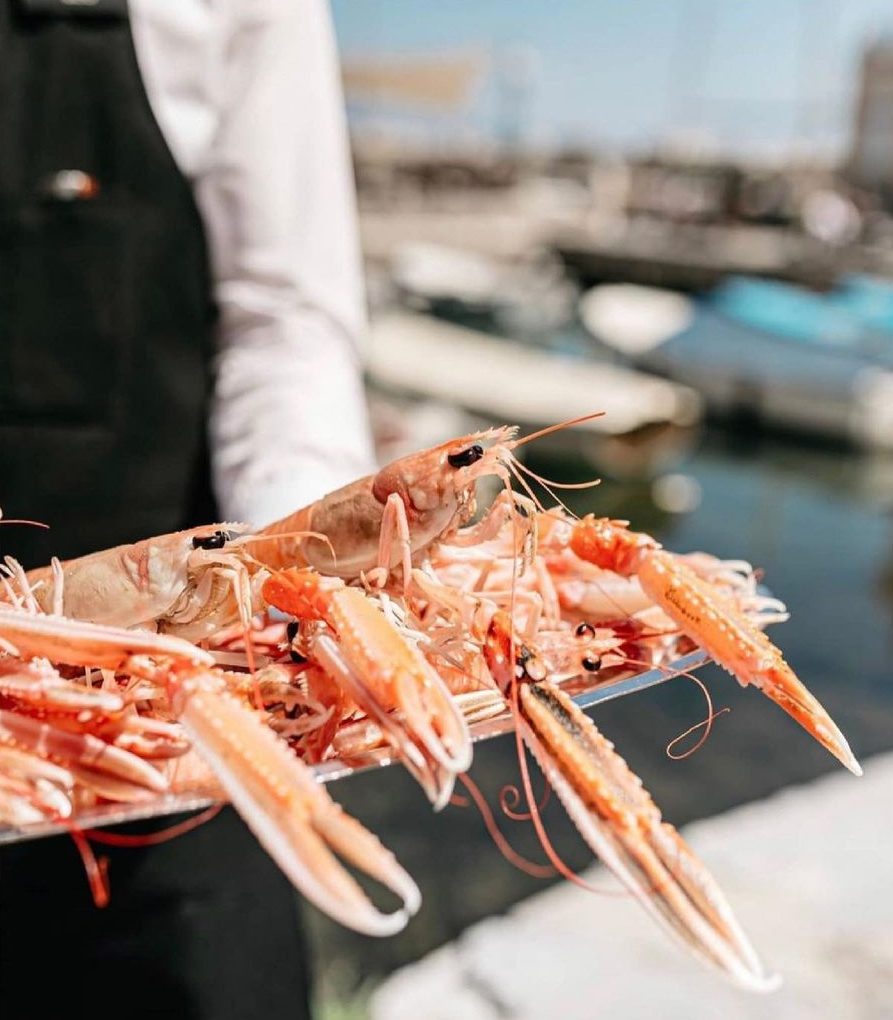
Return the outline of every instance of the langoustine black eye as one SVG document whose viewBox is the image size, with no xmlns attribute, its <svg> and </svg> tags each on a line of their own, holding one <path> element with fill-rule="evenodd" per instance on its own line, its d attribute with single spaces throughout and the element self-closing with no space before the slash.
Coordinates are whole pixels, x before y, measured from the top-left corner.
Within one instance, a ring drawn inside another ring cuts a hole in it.
<svg viewBox="0 0 893 1020">
<path fill-rule="evenodd" d="M 586 656 L 582 661 L 581 665 L 584 670 L 591 673 L 597 672 L 601 667 L 602 663 L 600 658 L 590 656 Z"/>
<path fill-rule="evenodd" d="M 595 629 L 589 622 L 582 622 L 577 625 L 574 633 L 579 638 L 587 637 L 588 638 L 595 638 Z"/>
<path fill-rule="evenodd" d="M 224 545 L 233 538 L 232 534 L 221 530 L 217 530 L 211 535 L 203 538 L 199 537 L 193 537 L 192 544 L 194 549 L 205 549 L 207 550 L 223 548 Z"/>
<path fill-rule="evenodd" d="M 307 658 L 302 653 L 291 647 L 300 630 L 300 625 L 298 621 L 290 621 L 286 627 L 286 635 L 289 648 L 289 655 L 292 662 L 299 665 L 308 662 Z"/>
<path fill-rule="evenodd" d="M 466 449 L 454 454 L 448 454 L 447 459 L 449 464 L 455 468 L 459 468 L 469 466 L 482 458 L 484 453 L 483 447 L 478 444 L 474 444 Z"/>
</svg>

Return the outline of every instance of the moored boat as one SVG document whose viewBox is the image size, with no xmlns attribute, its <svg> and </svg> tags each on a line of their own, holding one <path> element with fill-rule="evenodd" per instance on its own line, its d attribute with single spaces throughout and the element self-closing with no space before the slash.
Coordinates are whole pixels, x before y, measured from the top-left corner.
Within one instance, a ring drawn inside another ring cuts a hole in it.
<svg viewBox="0 0 893 1020">
<path fill-rule="evenodd" d="M 581 300 L 580 315 L 592 336 L 636 366 L 693 387 L 701 393 L 711 414 L 725 417 L 745 417 L 772 426 L 874 448 L 893 449 L 893 335 L 864 324 L 844 308 L 845 301 L 774 283 L 754 280 L 734 280 L 699 300 L 658 289 L 619 285 L 592 288 Z"/>
</svg>

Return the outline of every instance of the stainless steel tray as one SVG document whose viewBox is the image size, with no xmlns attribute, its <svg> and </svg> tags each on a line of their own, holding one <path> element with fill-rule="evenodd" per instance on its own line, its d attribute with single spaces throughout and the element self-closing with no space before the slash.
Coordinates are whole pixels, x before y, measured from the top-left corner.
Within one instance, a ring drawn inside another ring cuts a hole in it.
<svg viewBox="0 0 893 1020">
<path fill-rule="evenodd" d="M 580 680 L 565 687 L 579 706 L 586 709 L 603 702 L 637 692 L 703 666 L 708 660 L 706 654 L 698 650 L 641 673 L 618 672 L 606 679 L 596 679 L 590 683 Z M 215 796 L 204 789 L 191 792 L 164 795 L 136 804 L 106 804 L 83 812 L 70 821 L 80 829 L 85 830 L 202 809 L 215 803 Z M 391 765 L 398 761 L 390 748 L 381 748 L 344 761 L 335 758 L 313 768 L 317 778 L 323 782 L 332 782 L 359 772 Z M 42 822 L 19 828 L 0 828 L 0 845 L 69 832 L 67 825 L 52 822 Z M 505 709 L 494 716 L 470 725 L 472 737 L 475 742 L 506 734 L 513 729 L 513 720 L 509 711 Z"/>
</svg>

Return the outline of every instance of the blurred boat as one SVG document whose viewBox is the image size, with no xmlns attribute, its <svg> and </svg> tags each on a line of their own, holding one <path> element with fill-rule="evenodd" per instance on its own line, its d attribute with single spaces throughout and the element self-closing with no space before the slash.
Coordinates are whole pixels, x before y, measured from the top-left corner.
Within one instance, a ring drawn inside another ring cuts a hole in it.
<svg viewBox="0 0 893 1020">
<path fill-rule="evenodd" d="M 699 300 L 658 289 L 627 285 L 606 285 L 594 288 L 581 299 L 580 314 L 586 328 L 601 343 L 619 352 L 635 365 L 698 389 L 712 414 L 759 421 L 768 425 L 881 449 L 893 449 L 893 335 L 867 323 L 852 310 L 860 304 L 871 305 L 875 323 L 892 307 L 880 302 L 876 292 L 857 281 L 848 281 L 830 297 L 777 283 L 749 279 L 733 279 Z M 861 287 L 875 298 L 871 303 L 858 293 Z"/>
<path fill-rule="evenodd" d="M 868 327 L 893 335 L 893 280 L 861 274 L 852 274 L 843 278 L 833 293 L 836 301 L 839 306 L 848 310 Z"/>
<path fill-rule="evenodd" d="M 743 325 L 776 335 L 781 339 L 821 347 L 850 357 L 855 356 L 893 368 L 893 288 L 867 277 L 851 276 L 828 293 L 821 293 L 779 282 L 734 276 L 705 297 L 706 302 L 721 315 Z"/>
<path fill-rule="evenodd" d="M 601 226 L 598 232 L 584 228 L 566 229 L 553 236 L 552 245 L 570 271 L 586 285 L 617 282 L 626 282 L 688 292 L 699 292 L 715 286 L 729 274 L 743 274 L 789 280 L 818 287 L 830 285 L 834 275 L 825 251 L 813 241 L 793 231 L 776 227 L 748 225 L 673 223 L 646 217 L 636 217 Z"/>
<path fill-rule="evenodd" d="M 682 444 L 688 444 L 701 415 L 701 400 L 693 389 L 621 366 L 573 357 L 417 314 L 395 311 L 373 320 L 366 360 L 367 374 L 375 389 L 459 406 L 479 417 L 480 424 L 513 423 L 528 431 L 599 410 L 605 413 L 579 426 L 545 438 L 537 448 L 551 453 L 580 454 L 600 469 L 616 475 L 651 472 L 656 464 L 678 455 Z"/>
<path fill-rule="evenodd" d="M 466 324 L 492 325 L 512 331 L 539 332 L 551 330 L 571 317 L 578 290 L 566 277 L 560 260 L 544 251 L 535 252 L 520 259 L 509 261 L 442 244 L 414 242 L 401 245 L 391 258 L 390 273 L 400 302 L 414 310 L 427 312 Z"/>
</svg>

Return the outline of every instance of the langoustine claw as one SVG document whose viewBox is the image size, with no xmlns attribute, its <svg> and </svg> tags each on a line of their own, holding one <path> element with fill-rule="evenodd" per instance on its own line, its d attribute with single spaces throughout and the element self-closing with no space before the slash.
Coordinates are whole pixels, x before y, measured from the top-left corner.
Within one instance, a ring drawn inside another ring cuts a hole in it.
<svg viewBox="0 0 893 1020">
<path fill-rule="evenodd" d="M 218 676 L 201 672 L 184 677 L 178 699 L 180 718 L 231 800 L 255 835 L 296 887 L 319 908 L 343 924 L 367 935 L 386 936 L 400 931 L 420 906 L 421 896 L 415 883 L 377 838 L 334 803 L 313 775 L 251 710 L 222 689 Z M 394 892 L 402 900 L 402 907 L 388 915 L 377 910 L 351 875 L 339 863 L 332 850 Z"/>
<path fill-rule="evenodd" d="M 153 633 L 134 631 L 0 608 L 0 641 L 7 653 L 26 660 L 45 655 L 68 666 L 99 667 L 140 677 L 164 686 L 174 712 L 247 824 L 293 883 L 321 909 L 355 930 L 372 935 L 389 935 L 401 929 L 420 904 L 420 894 L 412 879 L 375 837 L 333 803 L 314 776 L 249 708 L 227 691 L 225 677 L 213 667 L 213 656 L 181 639 Z M 162 772 L 130 753 L 89 734 L 71 733 L 16 713 L 0 710 L 0 743 L 31 753 L 46 754 L 55 762 L 69 766 L 72 777 L 81 782 L 85 771 L 97 775 L 99 793 L 125 800 L 125 782 L 163 793 L 168 784 Z M 388 887 L 402 900 L 402 906 L 389 914 L 378 911 L 331 850 Z"/>
<path fill-rule="evenodd" d="M 442 807 L 451 795 L 455 774 L 466 770 L 471 764 L 471 741 L 466 722 L 440 677 L 415 647 L 406 641 L 362 591 L 347 587 L 340 579 L 323 577 L 313 571 L 293 568 L 273 575 L 263 585 L 263 594 L 268 603 L 301 619 L 324 621 L 333 634 L 320 633 L 309 640 L 308 651 L 317 662 L 338 678 L 358 706 L 379 725 L 400 754 L 405 765 L 418 780 L 436 808 Z"/>
<path fill-rule="evenodd" d="M 785 661 L 777 647 L 733 603 L 704 581 L 679 557 L 664 550 L 649 536 L 629 531 L 626 523 L 586 516 L 573 527 L 569 546 L 581 559 L 626 576 L 636 576 L 646 594 L 693 640 L 744 686 L 752 684 L 786 711 L 848 769 L 857 776 L 863 773 L 845 738 L 822 705 L 808 690 Z"/>
<path fill-rule="evenodd" d="M 532 650 L 514 640 L 508 615 L 498 612 L 491 621 L 483 651 L 494 679 L 511 701 L 516 691 L 519 731 L 582 836 L 601 860 L 657 921 L 707 963 L 720 969 L 741 986 L 754 991 L 771 991 L 779 982 L 764 969 L 715 880 L 671 824 L 662 821 L 661 813 L 639 780 L 591 720 L 560 688 L 543 677 Z"/>
</svg>

